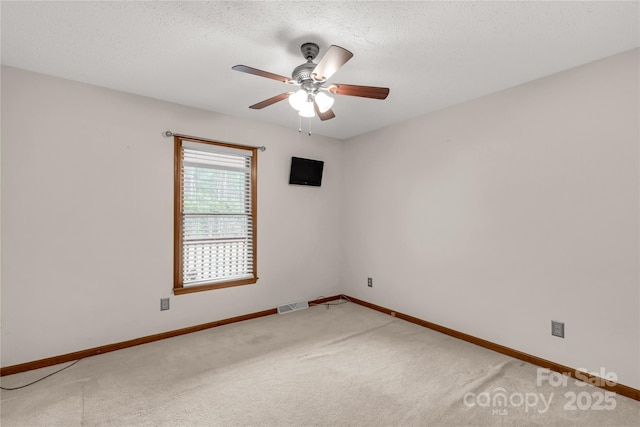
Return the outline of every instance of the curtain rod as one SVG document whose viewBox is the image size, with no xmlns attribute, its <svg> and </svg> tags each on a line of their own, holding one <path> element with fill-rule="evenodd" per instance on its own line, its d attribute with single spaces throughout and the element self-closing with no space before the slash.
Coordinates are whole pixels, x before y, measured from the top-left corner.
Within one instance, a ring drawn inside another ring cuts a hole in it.
<svg viewBox="0 0 640 427">
<path fill-rule="evenodd" d="M 172 137 L 174 136 L 186 138 L 196 139 L 213 142 L 218 142 L 216 141 L 210 140 L 202 138 L 183 134 L 175 133 L 169 130 L 168 130 L 163 133 L 163 136 L 168 137 Z M 242 146 L 249 148 L 254 148 L 264 152 L 267 148 L 264 146 L 254 146 L 242 145 Z M 241 145 L 242 144 L 235 144 L 237 145 Z"/>
</svg>

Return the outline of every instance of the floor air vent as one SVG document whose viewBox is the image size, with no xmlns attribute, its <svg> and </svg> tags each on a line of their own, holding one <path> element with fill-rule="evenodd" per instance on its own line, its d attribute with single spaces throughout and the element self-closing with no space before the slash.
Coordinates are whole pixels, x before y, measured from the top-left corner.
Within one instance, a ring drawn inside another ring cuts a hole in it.
<svg viewBox="0 0 640 427">
<path fill-rule="evenodd" d="M 309 306 L 307 301 L 298 301 L 300 302 L 296 302 L 287 304 L 279 305 L 277 309 L 278 314 L 282 314 L 307 308 L 309 307 Z"/>
</svg>

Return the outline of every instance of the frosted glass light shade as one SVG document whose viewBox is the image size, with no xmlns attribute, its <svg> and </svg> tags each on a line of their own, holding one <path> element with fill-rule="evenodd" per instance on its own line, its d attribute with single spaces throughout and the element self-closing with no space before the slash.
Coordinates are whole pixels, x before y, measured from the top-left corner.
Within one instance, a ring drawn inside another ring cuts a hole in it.
<svg viewBox="0 0 640 427">
<path fill-rule="evenodd" d="M 324 93 L 320 92 L 315 95 L 315 100 L 318 106 L 319 112 L 323 113 L 329 110 L 332 106 L 334 102 L 334 99 L 328 96 Z"/>
<path fill-rule="evenodd" d="M 304 105 L 307 101 L 307 93 L 303 90 L 301 89 L 296 92 L 290 95 L 288 99 L 291 106 L 295 109 L 299 111 L 303 108 Z"/>
<path fill-rule="evenodd" d="M 314 107 L 313 106 L 313 102 L 304 102 L 304 104 L 300 110 L 299 111 L 299 115 L 303 117 L 314 117 L 315 115 Z"/>
</svg>

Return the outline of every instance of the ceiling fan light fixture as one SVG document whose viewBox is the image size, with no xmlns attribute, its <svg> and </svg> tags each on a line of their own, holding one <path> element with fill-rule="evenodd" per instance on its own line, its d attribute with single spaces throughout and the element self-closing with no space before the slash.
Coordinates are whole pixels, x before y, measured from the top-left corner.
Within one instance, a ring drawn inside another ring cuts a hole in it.
<svg viewBox="0 0 640 427">
<path fill-rule="evenodd" d="M 307 92 L 301 89 L 297 91 L 290 95 L 288 99 L 290 104 L 295 110 L 299 111 L 303 108 L 305 103 L 307 103 Z"/>
<path fill-rule="evenodd" d="M 315 110 L 314 112 L 313 102 L 304 102 L 304 104 L 301 109 L 300 109 L 298 114 L 303 117 L 307 117 L 310 118 L 315 116 Z"/>
<path fill-rule="evenodd" d="M 315 100 L 318 106 L 319 112 L 323 113 L 329 110 L 332 106 L 334 102 L 334 99 L 330 97 L 323 92 L 318 92 L 315 97 Z"/>
</svg>

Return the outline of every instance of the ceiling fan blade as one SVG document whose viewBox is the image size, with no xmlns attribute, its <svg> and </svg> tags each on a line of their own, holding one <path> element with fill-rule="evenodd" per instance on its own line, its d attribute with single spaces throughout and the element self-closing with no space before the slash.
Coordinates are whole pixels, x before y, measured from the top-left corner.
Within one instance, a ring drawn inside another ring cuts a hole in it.
<svg viewBox="0 0 640 427">
<path fill-rule="evenodd" d="M 335 116 L 334 112 L 330 109 L 329 109 L 323 113 L 321 112 L 320 111 L 317 103 L 314 99 L 314 106 L 315 112 L 322 121 L 328 120 L 334 118 Z"/>
<path fill-rule="evenodd" d="M 234 70 L 263 77 L 272 79 L 286 83 L 293 83 L 293 80 L 287 77 L 265 71 L 251 67 L 243 65 L 236 65 L 231 68 Z"/>
<path fill-rule="evenodd" d="M 261 109 L 288 98 L 289 95 L 293 93 L 294 92 L 286 92 L 281 94 L 280 94 L 260 102 L 250 106 L 249 108 L 252 109 Z"/>
<path fill-rule="evenodd" d="M 353 57 L 353 53 L 339 46 L 331 45 L 326 52 L 315 68 L 312 73 L 313 78 L 318 81 L 324 81 L 328 79 L 341 67 L 349 60 Z"/>
<path fill-rule="evenodd" d="M 330 86 L 329 85 L 328 90 L 332 93 L 340 95 L 363 97 L 377 99 L 386 99 L 389 93 L 389 89 L 387 88 L 379 87 L 363 86 L 344 84 L 334 84 Z"/>
</svg>

